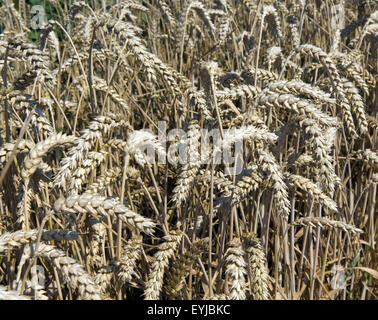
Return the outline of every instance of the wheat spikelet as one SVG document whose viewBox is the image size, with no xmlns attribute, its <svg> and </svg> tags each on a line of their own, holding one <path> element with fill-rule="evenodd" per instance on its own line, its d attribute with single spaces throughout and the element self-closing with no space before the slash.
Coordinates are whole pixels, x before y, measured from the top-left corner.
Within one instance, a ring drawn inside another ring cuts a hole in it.
<svg viewBox="0 0 378 320">
<path fill-rule="evenodd" d="M 369 25 L 367 24 L 364 29 L 360 37 L 359 42 L 360 43 L 362 43 L 363 40 L 369 36 L 372 36 L 372 38 L 378 34 L 378 23 L 373 23 Z"/>
<path fill-rule="evenodd" d="M 70 32 L 71 30 L 71 23 L 74 21 L 75 17 L 79 12 L 81 10 L 84 8 L 88 7 L 88 4 L 84 1 L 75 1 L 70 8 L 67 13 L 66 20 L 64 24 Z"/>
<path fill-rule="evenodd" d="M 229 203 L 233 206 L 239 203 L 251 194 L 251 192 L 257 190 L 263 183 L 263 179 L 257 171 L 258 167 L 256 166 L 252 166 L 246 168 L 241 174 L 235 185 L 223 172 L 218 171 L 214 172 L 213 179 L 214 186 L 220 191 L 222 192 L 218 199 L 215 202 L 214 208 L 220 208 L 220 206 L 224 204 Z M 211 180 L 211 172 L 202 170 L 200 173 L 200 178 L 197 182 L 201 184 L 208 185 Z"/>
<path fill-rule="evenodd" d="M 245 291 L 246 287 L 246 277 L 247 273 L 246 268 L 246 263 L 244 259 L 245 254 L 243 249 L 242 244 L 239 238 L 235 238 L 229 242 L 228 247 L 226 254 L 226 263 L 227 265 L 226 270 L 226 274 L 228 274 L 231 279 L 231 286 L 229 296 L 230 299 L 235 300 L 246 300 L 246 295 Z"/>
<path fill-rule="evenodd" d="M 309 98 L 319 102 L 334 105 L 336 104 L 336 99 L 330 98 L 330 94 L 327 93 L 317 88 L 306 83 L 301 81 L 291 80 L 282 80 L 270 83 L 268 87 L 272 92 L 292 94 L 298 96 L 306 96 Z"/>
<path fill-rule="evenodd" d="M 67 136 L 59 132 L 58 134 L 50 136 L 50 137 L 40 142 L 33 147 L 25 158 L 23 164 L 20 175 L 23 179 L 23 183 L 20 185 L 19 192 L 18 215 L 19 216 L 18 223 L 22 224 L 23 228 L 28 228 L 28 216 L 30 212 L 31 202 L 33 195 L 32 191 L 29 186 L 30 176 L 34 174 L 37 169 L 42 165 L 43 157 L 53 148 L 57 146 L 66 144 L 74 141 L 74 136 Z"/>
<path fill-rule="evenodd" d="M 94 218 L 89 218 L 88 223 L 90 227 L 90 248 L 88 256 L 90 263 L 95 266 L 99 266 L 103 264 L 102 253 L 103 253 L 102 249 L 102 244 L 104 243 L 106 236 L 106 227 L 101 222 L 101 221 Z"/>
<path fill-rule="evenodd" d="M 37 256 L 43 258 L 49 259 L 53 264 L 61 273 L 66 281 L 73 289 L 77 289 L 79 294 L 80 298 L 87 300 L 96 300 L 100 299 L 100 294 L 99 296 L 100 289 L 95 283 L 89 274 L 85 272 L 84 268 L 73 259 L 69 257 L 61 250 L 53 246 L 40 243 L 37 248 L 33 245 L 27 246 L 26 249 L 27 249 L 26 254 L 30 254 L 32 252 Z"/>
<path fill-rule="evenodd" d="M 248 264 L 249 268 L 249 273 L 251 288 L 251 293 L 255 301 L 256 300 L 268 300 L 270 296 L 268 288 L 268 272 L 266 268 L 266 257 L 262 247 L 258 238 L 253 232 L 243 235 L 243 244 L 245 248 L 247 255 Z"/>
<path fill-rule="evenodd" d="M 112 217 L 117 217 L 131 227 L 139 230 L 147 234 L 152 235 L 155 224 L 153 221 L 138 214 L 132 211 L 127 207 L 116 200 L 112 198 L 107 198 L 99 195 L 88 193 L 84 193 L 80 195 L 72 195 L 65 198 L 62 197 L 55 201 L 54 206 L 54 210 L 58 212 L 63 211 L 74 213 L 76 212 L 98 214 L 105 217 L 111 216 Z"/>
<path fill-rule="evenodd" d="M 22 184 L 20 184 L 19 189 L 18 195 L 17 212 L 18 217 L 17 222 L 17 223 L 21 225 L 23 229 L 26 229 L 26 225 L 29 221 L 28 222 L 29 214 L 31 211 L 31 204 L 33 197 L 33 190 L 27 186 L 29 185 L 28 181 L 27 181 Z"/>
<path fill-rule="evenodd" d="M 335 65 L 329 56 L 320 48 L 310 44 L 303 44 L 296 48 L 294 52 L 296 53 L 300 53 L 306 56 L 308 56 L 314 58 L 326 68 L 330 74 L 334 81 L 339 82 L 340 75 Z"/>
<path fill-rule="evenodd" d="M 332 158 L 330 155 L 330 151 L 334 144 L 334 138 L 336 134 L 336 129 L 332 127 L 327 129 L 326 131 L 322 131 L 320 127 L 316 123 L 316 122 L 310 119 L 307 119 L 300 121 L 300 125 L 304 128 L 305 132 L 310 135 L 309 141 L 311 153 L 318 166 L 313 169 L 315 173 L 314 177 L 323 191 L 330 195 L 333 195 L 336 184 L 340 182 L 335 173 L 332 162 Z"/>
<path fill-rule="evenodd" d="M 276 9 L 274 6 L 269 5 L 265 5 L 264 7 L 263 5 L 263 11 L 261 19 L 261 22 L 263 25 L 264 19 L 267 19 L 267 22 L 270 29 L 274 36 L 281 38 L 283 37 L 281 26 L 281 22 Z"/>
<path fill-rule="evenodd" d="M 294 16 L 290 16 L 289 15 L 288 20 L 289 36 L 292 43 L 292 46 L 295 48 L 299 46 L 300 44 L 300 40 L 297 23 L 296 19 Z"/>
<path fill-rule="evenodd" d="M 150 10 L 136 1 L 132 1 L 126 0 L 128 1 L 121 1 L 121 2 L 116 4 L 113 6 L 112 7 L 113 10 L 120 8 L 125 9 L 133 9 L 138 10 L 143 12 L 147 12 Z"/>
<path fill-rule="evenodd" d="M 78 60 L 85 60 L 89 58 L 89 54 L 86 52 L 81 52 L 77 55 L 79 56 L 72 56 L 66 59 L 59 68 L 54 69 L 52 72 L 54 76 L 60 73 L 62 73 L 69 72 L 73 67 L 75 65 L 80 61 Z"/>
<path fill-rule="evenodd" d="M 127 122 L 123 120 L 118 120 L 116 116 L 111 115 L 109 116 L 98 116 L 88 125 L 88 129 L 84 129 L 81 133 L 80 137 L 76 139 L 75 145 L 69 149 L 68 156 L 62 160 L 59 170 L 54 180 L 54 185 L 64 187 L 66 186 L 67 181 L 70 181 L 72 171 L 78 168 L 82 162 L 87 156 L 88 152 L 92 149 L 96 142 L 103 140 L 103 135 L 118 127 L 127 126 Z"/>
<path fill-rule="evenodd" d="M 298 166 L 307 166 L 311 165 L 315 162 L 312 156 L 311 156 L 307 154 L 302 154 L 297 157 L 293 157 L 291 158 L 292 160 L 289 159 L 289 162 L 292 162 L 294 168 Z"/>
<path fill-rule="evenodd" d="M 204 22 L 213 34 L 215 33 L 215 28 L 208 14 L 205 10 L 204 6 L 201 2 L 197 1 L 185 0 L 183 6 L 176 29 L 175 35 L 176 34 L 178 40 L 176 44 L 176 48 L 179 52 L 183 50 L 186 33 L 186 30 L 188 22 L 190 11 L 193 9 L 199 16 Z"/>
<path fill-rule="evenodd" d="M 257 167 L 250 167 L 245 170 L 245 172 L 249 172 L 249 175 L 242 176 L 239 181 L 238 180 L 235 187 L 231 193 L 232 196 L 231 205 L 235 205 L 237 204 L 250 195 L 252 191 L 256 191 L 260 186 L 261 188 L 263 179 L 261 177 L 257 172 Z M 221 199 L 226 198 L 230 196 L 230 190 L 222 194 Z"/>
<path fill-rule="evenodd" d="M 297 187 L 304 191 L 313 197 L 315 201 L 319 202 L 322 205 L 326 207 L 332 211 L 337 211 L 337 207 L 336 203 L 319 189 L 317 185 L 310 180 L 302 176 L 290 174 L 286 175 L 290 181 Z"/>
<path fill-rule="evenodd" d="M 191 267 L 197 258 L 199 258 L 204 249 L 208 244 L 208 240 L 206 237 L 205 239 L 201 239 L 193 243 L 192 245 L 186 253 L 180 256 L 173 262 L 172 266 L 168 272 L 168 276 L 167 281 L 165 287 L 166 294 L 173 297 L 176 297 L 181 289 L 186 276 Z"/>
<path fill-rule="evenodd" d="M 340 47 L 341 37 L 341 33 L 340 29 L 336 29 L 334 32 L 332 39 L 332 43 L 330 49 L 330 53 L 334 52 L 338 52 Z"/>
<path fill-rule="evenodd" d="M 24 245 L 30 242 L 34 242 L 38 239 L 39 229 L 25 231 L 21 230 L 10 233 L 9 232 L 3 233 L 0 237 L 0 252 L 10 248 L 16 248 Z M 41 235 L 41 240 L 46 241 L 78 240 L 78 234 L 77 232 L 64 229 L 52 229 L 50 230 L 42 230 Z"/>
<path fill-rule="evenodd" d="M 225 13 L 222 11 L 223 14 L 221 14 L 220 21 L 217 32 L 217 36 L 221 45 L 223 43 L 225 42 L 227 37 L 227 33 L 229 32 L 230 26 L 231 23 L 229 18 L 226 13 Z"/>
<path fill-rule="evenodd" d="M 226 176 L 223 172 L 219 171 L 215 171 L 213 175 L 213 179 L 214 187 L 215 187 L 219 190 L 225 192 L 230 192 L 231 194 L 231 191 L 234 185 L 230 178 Z M 196 182 L 197 182 L 204 185 L 208 185 L 211 180 L 211 171 L 209 170 L 200 170 L 199 172 L 199 176 L 197 177 Z"/>
<path fill-rule="evenodd" d="M 295 49 L 295 52 L 312 57 L 322 64 L 329 74 L 336 94 L 337 101 L 340 102 L 340 107 L 345 121 L 347 125 L 348 130 L 352 137 L 356 137 L 357 135 L 354 124 L 350 106 L 345 96 L 343 89 L 341 78 L 337 68 L 330 57 L 323 51 L 319 48 L 312 45 L 306 44 L 302 45 Z"/>
<path fill-rule="evenodd" d="M 114 273 L 114 268 L 113 264 L 108 266 L 104 266 L 99 269 L 96 273 L 94 277 L 94 280 L 100 289 L 101 294 L 104 295 L 108 292 L 111 287 L 111 283 Z"/>
<path fill-rule="evenodd" d="M 148 131 L 144 130 L 136 130 L 131 133 L 126 142 L 125 147 L 125 152 L 130 155 L 132 155 L 138 164 L 142 167 L 148 163 L 150 163 L 155 159 L 152 159 L 150 154 L 145 155 L 142 150 L 147 149 L 147 151 L 153 150 L 158 152 L 159 157 L 165 157 L 165 150 L 154 134 Z"/>
<path fill-rule="evenodd" d="M 0 150 L 0 166 L 4 165 L 7 160 L 14 149 L 15 145 L 15 143 L 5 143 L 1 149 Z M 19 153 L 27 153 L 32 149 L 33 145 L 32 141 L 22 139 L 19 143 L 18 143 L 16 151 L 16 155 Z"/>
<path fill-rule="evenodd" d="M 94 88 L 105 93 L 109 95 L 110 98 L 121 106 L 123 110 L 128 111 L 129 107 L 125 100 L 119 95 L 115 89 L 111 88 L 107 85 L 106 81 L 98 77 L 93 77 L 94 82 L 93 85 Z"/>
<path fill-rule="evenodd" d="M 75 140 L 73 136 L 67 136 L 61 133 L 50 136 L 50 137 L 40 142 L 34 147 L 30 151 L 24 161 L 22 170 L 21 175 L 24 179 L 28 179 L 37 169 L 42 163 L 42 158 L 48 151 L 57 146 L 66 144 L 71 143 Z"/>
<path fill-rule="evenodd" d="M 273 156 L 267 152 L 261 149 L 256 149 L 256 153 L 258 160 L 261 165 L 262 170 L 266 171 L 269 176 L 269 181 L 271 188 L 275 191 L 273 196 L 277 203 L 277 209 L 278 213 L 283 215 L 288 216 L 290 209 L 290 203 L 288 197 L 287 187 L 283 180 L 283 175 L 280 167 L 277 163 Z"/>
<path fill-rule="evenodd" d="M 274 144 L 277 140 L 277 136 L 273 133 L 270 132 L 264 128 L 259 128 L 250 124 L 249 126 L 244 126 L 240 128 L 236 128 L 234 127 L 225 131 L 222 143 L 223 148 L 230 148 L 231 145 L 237 141 L 240 141 L 244 139 L 248 141 L 263 141 L 268 144 Z"/>
<path fill-rule="evenodd" d="M 196 13 L 201 19 L 206 26 L 207 27 L 208 27 L 210 31 L 214 36 L 215 32 L 215 28 L 209 15 L 208 11 L 207 11 L 202 3 L 198 1 L 192 1 L 189 6 L 188 11 L 191 10 L 195 11 Z"/>
<path fill-rule="evenodd" d="M 106 159 L 106 155 L 105 151 L 99 152 L 89 151 L 86 159 L 81 162 L 80 166 L 76 170 L 72 172 L 70 185 L 70 189 L 72 189 L 78 192 L 82 191 L 82 186 L 85 182 L 91 171 L 100 166 Z"/>
<path fill-rule="evenodd" d="M 335 118 L 331 117 L 319 110 L 316 105 L 312 104 L 306 100 L 296 97 L 291 94 L 283 94 L 272 92 L 268 89 L 264 89 L 261 93 L 256 100 L 256 103 L 261 106 L 275 107 L 280 108 L 284 107 L 285 108 L 292 111 L 296 114 L 304 116 L 316 120 L 318 123 L 327 127 L 335 125 Z"/>
<path fill-rule="evenodd" d="M 324 228 L 324 227 L 340 229 L 346 232 L 351 232 L 352 234 L 363 233 L 363 230 L 359 229 L 352 225 L 341 221 L 328 219 L 329 218 L 317 217 L 304 217 L 294 221 L 294 225 L 317 227 Z"/>
<path fill-rule="evenodd" d="M 39 80 L 37 81 L 43 82 L 48 85 L 53 85 L 54 79 L 47 65 L 48 65 L 47 54 L 40 50 L 33 44 L 23 42 L 21 38 L 16 37 L 9 40 L 9 45 L 12 50 L 15 51 L 15 55 L 22 59 L 26 63 L 27 67 L 26 71 L 21 74 L 14 80 L 12 85 L 15 90 L 23 90 L 32 84 L 34 80 Z"/>
<path fill-rule="evenodd" d="M 190 125 L 188 129 L 189 129 L 185 143 L 189 146 L 187 163 L 183 166 L 179 175 L 178 180 L 175 187 L 173 191 L 173 202 L 179 207 L 187 198 L 191 187 L 197 173 L 200 167 L 201 161 L 199 152 L 198 148 L 199 144 L 199 140 L 201 136 L 200 128 L 197 122 L 193 121 Z"/>
<path fill-rule="evenodd" d="M 167 83 L 167 87 L 177 93 L 180 93 L 180 90 L 178 86 L 174 76 L 171 68 L 166 65 L 156 56 L 147 51 L 146 47 L 142 43 L 140 39 L 137 35 L 139 29 L 131 24 L 114 20 L 104 15 L 100 18 L 101 24 L 104 24 L 109 31 L 113 30 L 121 40 L 127 41 L 134 53 L 136 58 L 144 65 L 148 74 L 149 81 L 156 82 L 157 79 L 155 69 L 162 75 L 164 79 Z"/>
<path fill-rule="evenodd" d="M 208 106 L 206 101 L 204 91 L 198 91 L 194 88 L 190 88 L 189 90 L 188 88 L 188 99 L 192 105 L 193 105 L 200 110 L 200 112 L 204 114 L 205 118 L 208 120 L 212 120 L 214 119 Z"/>
<path fill-rule="evenodd" d="M 267 62 L 268 70 L 270 70 L 272 69 L 272 65 L 275 65 L 282 64 L 282 51 L 281 47 L 277 46 L 274 46 L 267 49 Z"/>
<path fill-rule="evenodd" d="M 258 166 L 250 166 L 241 172 L 240 176 L 235 185 L 230 178 L 226 176 L 223 172 L 218 171 L 214 172 L 213 179 L 214 186 L 220 191 L 222 192 L 218 199 L 216 200 L 215 204 L 215 208 L 219 208 L 219 206 L 226 203 L 230 203 L 232 206 L 236 205 L 246 198 L 251 192 L 256 190 L 263 184 L 263 180 L 261 176 L 258 172 Z M 199 183 L 207 185 L 211 182 L 211 172 L 202 170 L 200 173 L 200 180 L 198 180 L 198 184 Z"/>
<path fill-rule="evenodd" d="M 259 69 L 253 68 L 249 68 L 251 69 L 243 70 L 240 75 L 244 79 L 245 83 L 249 85 L 253 85 L 254 83 L 254 77 L 256 77 L 261 81 L 263 81 L 263 83 L 269 83 L 269 82 L 278 80 L 278 75 L 270 71 L 258 68 Z"/>
<path fill-rule="evenodd" d="M 369 87 L 374 87 L 375 81 L 374 77 L 360 66 L 357 62 L 353 61 L 347 54 L 339 52 L 331 52 L 330 56 L 345 74 L 347 78 L 351 78 L 362 91 L 367 95 L 369 95 Z"/>
<path fill-rule="evenodd" d="M 174 29 L 176 25 L 176 21 L 169 6 L 168 5 L 165 1 L 166 0 L 159 0 L 158 3 L 159 8 L 165 20 L 166 20 Z"/>
<path fill-rule="evenodd" d="M 110 169 L 106 172 L 97 178 L 96 182 L 93 183 L 88 186 L 86 190 L 87 192 L 98 193 L 113 183 L 118 179 L 121 174 L 121 169 L 117 168 L 112 168 L 114 169 Z M 127 172 L 128 177 L 133 176 L 137 176 L 138 172 L 137 170 L 136 172 L 130 167 L 129 166 Z"/>
<path fill-rule="evenodd" d="M 178 246 L 181 241 L 183 234 L 180 232 L 175 231 L 171 231 L 170 234 L 164 237 L 165 242 L 159 245 L 158 251 L 154 254 L 154 260 L 151 266 L 151 270 L 150 275 L 146 284 L 146 288 L 144 292 L 145 300 L 155 300 L 159 299 L 161 290 L 163 286 L 163 280 L 164 274 L 168 266 L 170 260 L 173 256 Z"/>
<path fill-rule="evenodd" d="M 52 126 L 50 121 L 46 118 L 45 112 L 42 111 L 37 109 L 38 114 L 34 113 L 32 115 L 31 125 L 36 128 L 36 132 L 37 131 L 46 139 L 54 134 L 54 130 Z M 41 105 L 44 104 L 48 106 L 50 106 L 51 102 L 50 99 L 41 99 Z M 28 109 L 25 113 L 25 116 L 28 116 L 29 112 Z"/>
<path fill-rule="evenodd" d="M 251 11 L 256 11 L 257 9 L 257 5 L 254 1 L 250 0 L 242 0 L 243 3 L 250 11 L 251 14 Z"/>
<path fill-rule="evenodd" d="M 378 120 L 369 115 L 366 115 L 367 120 L 370 127 L 376 130 L 377 130 L 378 126 Z"/>
<path fill-rule="evenodd" d="M 19 247 L 31 241 L 36 241 L 38 233 L 38 230 L 31 230 L 27 231 L 18 231 L 10 233 L 6 232 L 0 236 L 0 251 L 4 251 L 8 248 L 17 247 Z"/>
<path fill-rule="evenodd" d="M 242 85 L 231 88 L 232 89 L 226 88 L 222 90 L 217 90 L 216 94 L 217 100 L 220 103 L 227 99 L 236 100 L 241 97 L 246 97 L 249 99 L 253 99 L 260 93 L 260 89 L 251 85 Z"/>
<path fill-rule="evenodd" d="M 352 155 L 359 159 L 364 161 L 365 163 L 371 167 L 376 171 L 378 170 L 378 157 L 377 153 L 369 149 L 364 149 L 366 150 L 360 150 L 353 152 L 353 154 Z"/>
<path fill-rule="evenodd" d="M 366 119 L 365 113 L 365 109 L 364 104 L 360 95 L 357 88 L 350 82 L 347 79 L 343 78 L 342 81 L 343 89 L 347 98 L 349 101 L 352 108 L 353 113 L 355 116 L 357 121 L 358 127 L 359 128 L 361 133 L 366 134 L 368 130 L 368 123 Z"/>
<path fill-rule="evenodd" d="M 130 239 L 124 248 L 123 254 L 121 259 L 117 265 L 117 275 L 122 281 L 124 283 L 130 282 L 134 276 L 138 276 L 134 269 L 137 267 L 137 262 L 140 258 L 142 253 L 141 249 L 142 249 L 140 240 L 136 239 Z"/>
</svg>

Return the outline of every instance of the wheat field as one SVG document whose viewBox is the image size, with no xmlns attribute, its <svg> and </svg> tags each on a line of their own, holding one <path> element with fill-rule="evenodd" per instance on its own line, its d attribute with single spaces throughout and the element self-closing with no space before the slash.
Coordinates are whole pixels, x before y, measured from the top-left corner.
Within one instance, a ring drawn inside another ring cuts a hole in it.
<svg viewBox="0 0 378 320">
<path fill-rule="evenodd" d="M 123 300 L 374 300 L 378 297 L 377 212 L 377 184 L 378 180 L 377 129 L 378 6 L 375 0 L 288 0 L 284 1 L 240 0 L 119 0 L 88 1 L 52 0 L 19 1 L 1 0 L 0 12 L 0 299 L 65 300 L 90 299 Z M 224 161 L 214 161 L 220 146 L 231 150 L 236 170 L 228 170 Z M 209 139 L 208 158 L 203 161 L 203 133 L 219 132 L 219 140 Z M 186 134 L 162 141 L 162 123 L 166 133 L 180 131 Z M 183 150 L 184 158 L 176 155 L 176 163 L 171 150 Z M 43 11 L 36 20 L 36 6 Z"/>
</svg>

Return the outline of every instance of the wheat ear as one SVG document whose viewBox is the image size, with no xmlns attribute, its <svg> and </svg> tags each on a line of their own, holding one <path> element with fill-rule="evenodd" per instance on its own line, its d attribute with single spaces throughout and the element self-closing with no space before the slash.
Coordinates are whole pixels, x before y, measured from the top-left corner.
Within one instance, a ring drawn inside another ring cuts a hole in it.
<svg viewBox="0 0 378 320">
<path fill-rule="evenodd" d="M 31 256 L 31 251 L 38 257 L 49 259 L 53 264 L 61 273 L 66 281 L 73 289 L 77 289 L 80 297 L 85 300 L 100 300 L 100 294 L 99 296 L 100 289 L 89 274 L 84 270 L 83 266 L 76 262 L 76 260 L 67 256 L 65 252 L 53 246 L 40 243 L 37 248 L 33 244 L 25 247 L 25 254 Z"/>
<path fill-rule="evenodd" d="M 183 234 L 177 231 L 171 231 L 170 234 L 164 237 L 165 242 L 159 245 L 158 250 L 154 256 L 154 260 L 151 266 L 150 274 L 146 283 L 146 288 L 144 292 L 145 300 L 155 300 L 159 299 L 160 293 L 163 286 L 163 281 L 164 273 L 167 267 L 168 267 L 169 261 L 173 256 L 182 238 Z"/>
<path fill-rule="evenodd" d="M 62 197 L 55 201 L 54 208 L 57 211 L 64 211 L 73 213 L 77 212 L 84 213 L 90 213 L 106 217 L 110 216 L 115 218 L 116 216 L 133 229 L 134 228 L 139 230 L 147 234 L 152 235 L 155 224 L 153 221 L 138 214 L 130 210 L 128 207 L 112 198 L 107 198 L 99 195 L 88 193 L 87 192 L 80 195 L 72 195 L 66 198 L 66 199 Z"/>
<path fill-rule="evenodd" d="M 205 238 L 195 241 L 197 242 L 193 243 L 188 252 L 180 256 L 174 261 L 172 266 L 169 271 L 165 288 L 167 295 L 174 297 L 178 295 L 183 286 L 183 283 L 188 272 L 195 261 L 201 254 L 208 245 L 209 239 Z"/>
<path fill-rule="evenodd" d="M 10 248 L 16 248 L 21 246 L 30 242 L 34 242 L 38 239 L 39 230 L 35 229 L 34 230 L 22 231 L 24 230 L 16 231 L 11 233 L 7 232 L 0 236 L 0 252 Z M 53 229 L 51 230 L 42 230 L 41 236 L 41 240 L 46 241 L 78 240 L 78 234 L 77 232 L 64 229 Z"/>
<path fill-rule="evenodd" d="M 344 222 L 343 221 L 333 220 L 327 218 L 321 217 L 304 217 L 299 219 L 298 219 L 292 224 L 297 225 L 305 226 L 318 227 L 322 228 L 324 227 L 340 229 L 346 232 L 350 232 L 353 234 L 363 233 L 363 230 L 359 229 L 352 225 Z"/>
<path fill-rule="evenodd" d="M 249 274 L 252 293 L 254 300 L 268 300 L 270 296 L 268 288 L 268 273 L 266 265 L 266 257 L 260 242 L 259 238 L 252 232 L 243 235 L 243 244 L 247 253 L 247 257 L 249 268 Z"/>
<path fill-rule="evenodd" d="M 235 238 L 228 244 L 228 248 L 226 252 L 226 273 L 231 279 L 231 286 L 229 294 L 229 298 L 233 300 L 246 300 L 246 295 L 245 291 L 246 287 L 246 275 L 247 277 L 246 263 L 244 259 L 245 252 L 244 252 L 240 238 Z"/>
<path fill-rule="evenodd" d="M 130 282 L 133 276 L 136 276 L 137 274 L 135 270 L 137 266 L 137 262 L 140 258 L 142 254 L 142 247 L 140 239 L 130 239 L 124 248 L 123 254 L 117 266 L 117 274 L 120 279 L 125 283 Z"/>
</svg>

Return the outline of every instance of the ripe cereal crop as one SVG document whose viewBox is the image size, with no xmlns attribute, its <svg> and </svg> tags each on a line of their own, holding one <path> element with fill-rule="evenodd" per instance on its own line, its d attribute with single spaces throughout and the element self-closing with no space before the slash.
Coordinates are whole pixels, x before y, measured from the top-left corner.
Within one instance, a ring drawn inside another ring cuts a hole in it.
<svg viewBox="0 0 378 320">
<path fill-rule="evenodd" d="M 0 0 L 0 299 L 63 300 L 91 299 L 100 300 L 373 300 L 378 298 L 377 217 L 378 147 L 377 132 L 378 4 L 371 0 L 284 0 L 112 0 L 96 1 L 54 0 Z"/>
</svg>

